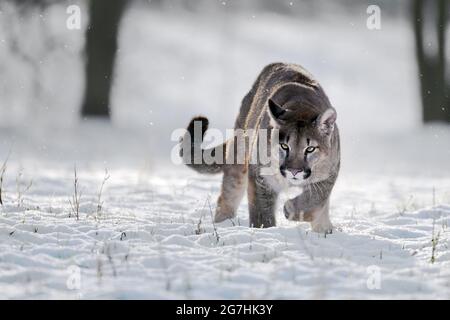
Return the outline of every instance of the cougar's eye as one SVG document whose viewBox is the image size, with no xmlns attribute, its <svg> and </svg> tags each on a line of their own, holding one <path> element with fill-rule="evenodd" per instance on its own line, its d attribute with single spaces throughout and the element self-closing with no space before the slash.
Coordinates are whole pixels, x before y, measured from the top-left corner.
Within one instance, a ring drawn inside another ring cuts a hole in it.
<svg viewBox="0 0 450 320">
<path fill-rule="evenodd" d="M 284 150 L 289 150 L 289 146 L 288 145 L 284 143 L 280 143 L 280 147 Z"/>
<path fill-rule="evenodd" d="M 310 146 L 305 149 L 305 153 L 311 153 L 315 151 L 317 147 Z"/>
</svg>

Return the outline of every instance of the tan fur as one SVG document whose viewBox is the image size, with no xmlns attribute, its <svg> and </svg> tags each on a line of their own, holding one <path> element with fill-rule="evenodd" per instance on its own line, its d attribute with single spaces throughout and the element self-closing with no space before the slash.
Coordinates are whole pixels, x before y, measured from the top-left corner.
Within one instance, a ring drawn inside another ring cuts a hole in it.
<svg viewBox="0 0 450 320">
<path fill-rule="evenodd" d="M 304 69 L 298 65 L 275 63 L 264 68 L 248 94 L 244 97 L 235 125 L 235 132 L 244 131 L 246 137 L 245 144 L 245 164 L 228 160 L 235 160 L 236 137 L 219 146 L 204 151 L 225 151 L 227 158 L 226 164 L 214 163 L 187 164 L 192 168 L 202 173 L 212 173 L 223 172 L 222 188 L 217 203 L 215 221 L 219 222 L 235 217 L 237 209 L 247 186 L 250 220 L 250 227 L 270 227 L 276 225 L 275 211 L 278 194 L 282 191 L 293 186 L 298 188 L 299 195 L 285 203 L 284 210 L 287 219 L 309 221 L 314 231 L 329 232 L 332 227 L 329 217 L 329 197 L 339 170 L 340 158 L 339 133 L 334 124 L 336 114 L 319 83 Z M 272 161 L 270 168 L 261 163 L 249 161 L 254 151 L 259 152 L 259 143 L 261 129 L 267 130 L 270 134 L 267 141 Z M 290 136 L 292 141 L 283 141 L 290 144 L 290 154 L 285 151 L 281 151 L 278 142 L 278 131 L 285 138 Z M 203 134 L 207 130 L 208 122 L 206 118 L 198 117 L 192 120 L 188 128 L 189 137 L 193 134 L 194 121 L 201 121 Z M 304 152 L 311 142 L 318 146 L 317 152 L 311 155 Z M 200 142 L 186 136 L 184 140 L 192 145 L 193 149 L 200 148 Z M 302 172 L 303 181 L 296 178 L 295 172 Z M 290 170 L 288 180 L 285 170 Z"/>
</svg>

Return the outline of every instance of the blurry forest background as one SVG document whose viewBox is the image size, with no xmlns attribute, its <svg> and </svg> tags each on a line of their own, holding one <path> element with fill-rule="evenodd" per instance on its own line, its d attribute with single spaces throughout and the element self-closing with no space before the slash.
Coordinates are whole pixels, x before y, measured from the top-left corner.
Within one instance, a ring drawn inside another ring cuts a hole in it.
<svg viewBox="0 0 450 320">
<path fill-rule="evenodd" d="M 102 118 L 113 127 L 140 131 L 146 145 L 154 156 L 161 149 L 167 157 L 171 147 L 170 134 L 175 128 L 183 128 L 194 113 L 210 116 L 211 125 L 223 130 L 233 124 L 241 100 L 264 65 L 278 61 L 299 63 L 315 75 L 322 84 L 339 113 L 339 122 L 350 142 L 355 142 L 360 133 L 379 133 L 391 136 L 422 128 L 424 122 L 450 122 L 448 1 L 401 0 L 397 1 L 316 1 L 310 0 L 258 1 L 254 0 L 236 1 L 177 0 L 131 1 L 120 0 L 104 1 L 0 0 L 0 123 L 4 150 L 22 133 L 37 137 L 39 132 L 58 130 L 63 135 L 66 130 L 79 130 L 79 123 L 91 117 Z M 368 6 L 375 4 L 381 8 L 381 30 L 369 30 L 366 24 L 369 17 Z M 81 10 L 81 29 L 69 29 L 66 22 L 72 14 L 66 10 L 76 4 Z M 30 144 L 41 149 L 48 134 Z M 95 132 L 82 139 L 95 138 Z"/>
</svg>

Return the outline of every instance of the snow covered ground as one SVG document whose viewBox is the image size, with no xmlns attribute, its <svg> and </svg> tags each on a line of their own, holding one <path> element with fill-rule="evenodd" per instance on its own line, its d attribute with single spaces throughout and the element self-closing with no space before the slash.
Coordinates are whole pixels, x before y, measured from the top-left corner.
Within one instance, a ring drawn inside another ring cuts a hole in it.
<svg viewBox="0 0 450 320">
<path fill-rule="evenodd" d="M 442 126 L 420 127 L 414 65 L 407 26 L 398 21 L 386 21 L 383 31 L 377 34 L 365 33 L 365 20 L 355 17 L 349 20 L 331 20 L 328 26 L 284 17 L 243 15 L 214 24 L 211 18 L 167 13 L 163 15 L 132 8 L 124 23 L 117 81 L 113 100 L 114 112 L 113 125 L 92 121 L 76 123 L 74 114 L 67 123 L 16 121 L 10 126 L 4 117 L 0 129 L 0 166 L 10 153 L 3 184 L 3 204 L 0 208 L 0 298 L 65 298 L 70 299 L 115 298 L 120 299 L 163 298 L 240 298 L 335 299 L 450 298 L 450 259 L 448 222 L 450 218 L 450 128 Z M 244 198 L 235 220 L 213 225 L 211 218 L 220 184 L 220 177 L 202 176 L 170 162 L 170 152 L 174 145 L 169 136 L 173 129 L 185 126 L 193 114 L 201 113 L 210 117 L 211 125 L 223 129 L 232 125 L 240 100 L 263 65 L 276 60 L 295 61 L 303 64 L 321 80 L 338 112 L 343 148 L 341 175 L 332 196 L 331 215 L 337 231 L 327 236 L 310 232 L 307 224 L 286 221 L 281 212 L 281 200 L 277 227 L 266 229 L 248 229 L 247 203 Z M 75 217 L 70 204 L 74 187 L 74 166 L 76 166 L 81 194 L 79 220 Z M 55 120 L 74 111 L 72 107 L 50 104 L 42 116 Z M 100 211 L 98 196 L 106 170 L 109 176 L 102 191 Z M 230 26 L 235 30 L 230 34 L 223 32 Z M 395 47 L 394 53 L 384 48 Z"/>
<path fill-rule="evenodd" d="M 201 176 L 186 168 L 148 161 L 151 157 L 145 149 L 145 138 L 137 132 L 115 129 L 101 123 L 87 123 L 64 135 L 54 132 L 60 144 L 52 143 L 45 147 L 51 134 L 43 134 L 42 142 L 39 137 L 16 137 L 17 152 L 23 151 L 20 162 L 12 153 L 5 176 L 4 203 L 0 210 L 0 298 L 305 298 L 450 298 L 450 260 L 448 223 L 450 216 L 450 179 L 445 165 L 433 175 L 421 173 L 422 163 L 407 160 L 409 148 L 403 142 L 402 152 L 405 156 L 398 167 L 409 165 L 410 175 L 394 168 L 386 174 L 367 169 L 343 170 L 332 199 L 332 218 L 337 230 L 327 237 L 309 232 L 309 225 L 286 221 L 282 215 L 281 202 L 278 218 L 279 226 L 268 229 L 248 229 L 246 199 L 241 205 L 237 219 L 214 226 L 211 219 L 219 189 L 220 177 Z M 69 201 L 73 195 L 75 162 L 81 193 L 79 221 L 73 214 Z M 368 157 L 375 158 L 389 146 L 374 144 L 372 150 L 362 150 Z M 98 195 L 105 173 L 107 167 L 111 177 L 106 181 L 101 200 L 102 210 L 97 210 Z M 74 266 L 79 267 L 80 287 L 66 286 L 73 278 Z M 347 160 L 362 146 L 349 146 L 342 159 Z M 430 145 L 431 157 L 445 157 L 447 151 L 438 152 Z M 32 186 L 19 197 L 18 189 L 24 191 L 32 179 Z M 447 136 L 442 138 L 448 143 L 450 131 L 446 130 Z M 87 136 L 95 137 L 85 146 Z M 433 238 L 436 242 L 433 255 Z"/>
</svg>

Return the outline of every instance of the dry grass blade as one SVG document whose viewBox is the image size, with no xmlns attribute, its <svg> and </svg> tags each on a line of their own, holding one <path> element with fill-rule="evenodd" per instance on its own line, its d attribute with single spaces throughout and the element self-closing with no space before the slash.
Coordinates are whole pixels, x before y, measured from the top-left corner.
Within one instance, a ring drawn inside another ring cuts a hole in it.
<svg viewBox="0 0 450 320">
<path fill-rule="evenodd" d="M 102 210 L 103 206 L 102 196 L 105 184 L 109 180 L 110 176 L 108 171 L 109 170 L 105 169 L 105 174 L 100 188 L 98 193 L 97 200 L 97 219 L 100 214 Z"/>
<path fill-rule="evenodd" d="M 68 214 L 70 218 L 72 213 L 76 216 L 77 220 L 79 220 L 80 202 L 81 197 L 81 193 L 79 189 L 79 181 L 78 179 L 76 165 L 74 168 L 74 193 L 71 200 L 69 200 L 69 201 L 71 208 L 71 213 Z"/>
<path fill-rule="evenodd" d="M 0 205 L 3 205 L 3 191 L 4 193 L 3 187 L 4 177 L 6 172 L 7 166 L 11 152 L 11 149 L 10 149 L 5 160 L 0 168 Z"/>
</svg>

